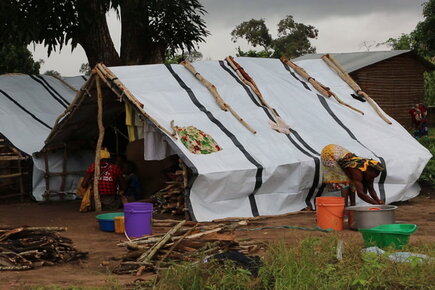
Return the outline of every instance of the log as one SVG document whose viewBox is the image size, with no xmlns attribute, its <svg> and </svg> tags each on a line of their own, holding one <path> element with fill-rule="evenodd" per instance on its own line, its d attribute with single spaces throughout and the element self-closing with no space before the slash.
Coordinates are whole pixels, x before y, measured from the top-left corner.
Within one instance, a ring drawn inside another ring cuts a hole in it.
<svg viewBox="0 0 435 290">
<path fill-rule="evenodd" d="M 344 81 L 359 95 L 366 99 L 381 119 L 385 121 L 386 123 L 391 124 L 393 123 L 387 118 L 384 115 L 379 109 L 377 105 L 373 100 L 372 98 L 368 96 L 365 92 L 361 90 L 360 86 L 356 83 L 344 69 L 334 58 L 332 55 L 328 54 L 322 56 L 322 60 L 324 60 L 326 64 L 338 74 L 340 78 Z"/>
<path fill-rule="evenodd" d="M 218 105 L 222 110 L 226 111 L 230 111 L 233 116 L 244 126 L 248 129 L 251 133 L 256 134 L 256 130 L 254 129 L 242 118 L 240 116 L 230 105 L 225 102 L 224 101 L 218 92 L 216 87 L 202 76 L 199 72 L 198 73 L 192 64 L 187 61 L 182 61 L 180 64 L 182 65 L 194 75 L 203 85 L 207 87 L 207 88 L 214 97 Z"/>
<path fill-rule="evenodd" d="M 273 116 L 274 118 L 278 117 L 276 110 L 269 105 L 264 98 L 253 79 L 246 72 L 234 59 L 232 56 L 227 56 L 226 60 L 230 66 L 236 73 L 243 83 L 250 87 L 252 91 L 256 94 L 259 99 L 261 104 L 268 109 Z"/>
<path fill-rule="evenodd" d="M 185 221 L 182 221 L 174 227 L 163 236 L 160 241 L 153 246 L 149 251 L 141 255 L 137 260 L 143 263 L 148 263 L 155 254 L 175 233 L 184 225 Z"/>
<path fill-rule="evenodd" d="M 105 129 L 103 123 L 103 97 L 100 84 L 100 78 L 96 78 L 97 95 L 98 111 L 97 116 L 99 133 L 96 147 L 96 151 L 94 167 L 93 191 L 93 194 L 95 209 L 96 212 L 101 212 L 102 208 L 100 199 L 98 186 L 99 182 L 100 172 L 100 154 L 104 137 Z"/>
<path fill-rule="evenodd" d="M 280 57 L 281 61 L 285 64 L 289 66 L 297 73 L 310 83 L 321 95 L 328 98 L 332 96 L 339 103 L 363 115 L 365 114 L 360 110 L 348 104 L 343 101 L 333 92 L 329 88 L 322 84 L 318 81 L 311 77 L 305 70 L 289 60 L 283 57 Z"/>
</svg>

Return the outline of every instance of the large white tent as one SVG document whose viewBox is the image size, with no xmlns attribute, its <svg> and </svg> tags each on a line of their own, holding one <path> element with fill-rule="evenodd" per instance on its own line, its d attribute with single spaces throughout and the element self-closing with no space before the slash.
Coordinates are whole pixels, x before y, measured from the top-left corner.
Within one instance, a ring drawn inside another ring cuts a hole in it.
<svg viewBox="0 0 435 290">
<path fill-rule="evenodd" d="M 81 76 L 59 79 L 51 76 L 43 75 L 6 74 L 0 76 L 0 132 L 16 148 L 27 155 L 33 157 L 33 195 L 36 200 L 43 200 L 43 196 L 46 190 L 44 177 L 45 173 L 45 162 L 43 158 L 34 156 L 34 152 L 38 152 L 45 146 L 45 141 L 58 117 L 70 104 L 86 78 Z M 48 161 L 52 172 L 60 172 L 62 168 L 62 154 L 50 156 Z M 74 193 L 78 176 L 69 176 L 64 191 L 68 193 Z M 68 165 L 70 170 L 83 170 L 80 160 L 74 157 Z M 61 177 L 51 177 L 54 187 L 59 187 Z"/>
<path fill-rule="evenodd" d="M 332 70 L 321 60 L 303 60 L 296 63 L 302 67 L 314 78 L 328 87 L 345 102 L 362 111 L 363 115 L 340 104 L 335 99 L 322 97 L 312 85 L 304 80 L 289 67 L 276 59 L 236 58 L 236 60 L 252 78 L 266 101 L 290 127 L 290 134 L 279 133 L 271 128 L 269 121 L 273 120 L 270 110 L 263 106 L 254 91 L 241 81 L 234 70 L 224 61 L 207 61 L 192 63 L 197 72 L 215 86 L 223 100 L 233 108 L 257 133 L 252 133 L 228 111 L 222 110 L 209 90 L 190 72 L 183 65 L 152 65 L 111 67 L 114 77 L 99 75 L 116 90 L 128 89 L 139 111 L 147 121 L 145 139 L 150 126 L 163 137 L 160 141 L 144 140 L 146 154 L 145 159 L 153 159 L 152 154 L 167 145 L 182 158 L 193 173 L 186 195 L 190 212 L 194 219 L 201 221 L 233 216 L 275 215 L 299 210 L 308 206 L 312 207 L 316 196 L 321 194 L 322 174 L 319 154 L 326 144 L 338 144 L 360 156 L 376 159 L 383 163 L 387 169 L 376 179 L 376 191 L 388 203 L 409 199 L 418 195 L 420 188 L 416 182 L 431 155 L 399 124 L 390 118 L 393 124 L 388 124 L 378 116 L 369 104 L 355 99 L 351 95 L 356 93 Z M 194 126 L 212 137 L 223 150 L 209 154 L 193 154 L 180 141 L 154 125 L 158 124 L 164 128 L 171 128 L 171 121 L 178 127 Z M 67 140 L 68 134 L 59 133 L 48 142 L 59 142 Z M 72 121 L 73 117 L 63 119 L 66 123 Z M 74 114 L 80 115 L 80 106 Z M 60 123 L 59 129 L 68 128 Z"/>
</svg>

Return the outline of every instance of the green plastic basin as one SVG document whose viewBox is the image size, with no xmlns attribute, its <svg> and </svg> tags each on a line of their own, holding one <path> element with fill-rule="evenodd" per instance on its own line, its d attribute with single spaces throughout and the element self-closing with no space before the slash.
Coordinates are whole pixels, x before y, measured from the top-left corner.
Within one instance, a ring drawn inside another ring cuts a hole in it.
<svg viewBox="0 0 435 290">
<path fill-rule="evenodd" d="M 417 230 L 417 225 L 413 224 L 384 224 L 372 228 L 366 229 L 359 229 L 364 239 L 364 243 L 366 247 L 375 246 L 382 248 L 392 246 L 397 249 L 401 249 L 408 244 L 410 236 L 413 233 Z"/>
<path fill-rule="evenodd" d="M 119 216 L 123 216 L 125 214 L 122 212 L 113 212 L 115 213 L 110 213 L 100 214 L 96 216 L 96 218 L 99 224 L 100 228 L 100 230 L 108 232 L 114 232 L 115 230 L 114 221 L 115 217 Z"/>
</svg>

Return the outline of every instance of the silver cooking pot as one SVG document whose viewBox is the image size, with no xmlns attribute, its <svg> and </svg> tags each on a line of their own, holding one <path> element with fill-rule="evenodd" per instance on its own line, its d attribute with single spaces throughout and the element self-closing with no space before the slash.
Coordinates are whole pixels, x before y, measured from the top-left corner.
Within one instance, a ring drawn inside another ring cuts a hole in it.
<svg viewBox="0 0 435 290">
<path fill-rule="evenodd" d="M 350 206 L 345 208 L 346 212 L 348 216 L 348 223 L 350 228 L 356 230 L 362 228 L 371 228 L 379 225 L 386 224 L 395 224 L 395 211 L 397 208 L 397 206 L 391 205 L 370 205 L 368 206 Z"/>
</svg>

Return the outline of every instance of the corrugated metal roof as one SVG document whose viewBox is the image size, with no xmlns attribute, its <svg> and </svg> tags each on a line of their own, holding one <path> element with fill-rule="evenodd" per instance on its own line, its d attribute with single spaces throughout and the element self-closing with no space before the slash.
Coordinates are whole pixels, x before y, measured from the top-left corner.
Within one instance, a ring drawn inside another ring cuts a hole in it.
<svg viewBox="0 0 435 290">
<path fill-rule="evenodd" d="M 362 68 L 384 60 L 406 53 L 410 52 L 412 50 L 392 50 L 390 51 L 376 51 L 362 52 L 340 53 L 330 53 L 345 70 L 349 73 L 351 73 Z M 326 53 L 320 53 L 318 54 L 310 54 L 304 55 L 294 59 L 294 61 L 304 60 L 309 59 L 318 59 Z"/>
</svg>

